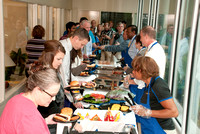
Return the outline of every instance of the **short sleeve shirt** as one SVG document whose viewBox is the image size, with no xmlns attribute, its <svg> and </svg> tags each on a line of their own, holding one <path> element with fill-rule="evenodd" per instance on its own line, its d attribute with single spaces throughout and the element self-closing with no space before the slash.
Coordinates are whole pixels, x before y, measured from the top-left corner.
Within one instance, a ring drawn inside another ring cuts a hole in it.
<svg viewBox="0 0 200 134">
<path fill-rule="evenodd" d="M 151 110 L 159 110 L 164 109 L 160 103 L 160 102 L 170 99 L 172 99 L 172 96 L 171 96 L 169 88 L 167 84 L 162 78 L 158 78 L 156 81 L 155 78 L 152 78 L 151 87 L 151 89 L 149 93 L 150 95 L 150 104 Z M 156 118 L 158 122 L 162 128 L 167 130 L 171 130 L 175 129 L 173 122 L 171 118 L 164 119 L 158 118 Z M 147 103 L 147 100 L 148 90 L 145 90 L 141 99 L 141 102 L 145 104 Z"/>
<path fill-rule="evenodd" d="M 15 96 L 8 101 L 0 118 L 0 134 L 50 134 L 48 127 L 44 119 L 41 115 L 37 109 L 36 105 L 30 100 L 21 95 L 24 93 L 22 93 L 20 94 Z"/>
</svg>

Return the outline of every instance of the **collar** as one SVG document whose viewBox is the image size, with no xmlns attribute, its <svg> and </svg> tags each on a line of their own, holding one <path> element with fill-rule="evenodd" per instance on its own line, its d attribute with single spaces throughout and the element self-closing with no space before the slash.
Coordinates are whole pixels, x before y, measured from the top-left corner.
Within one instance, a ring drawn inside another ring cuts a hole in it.
<svg viewBox="0 0 200 134">
<path fill-rule="evenodd" d="M 149 50 L 154 43 L 157 42 L 156 40 L 153 42 L 147 47 L 148 51 L 149 51 Z"/>
<path fill-rule="evenodd" d="M 66 49 L 67 50 L 71 51 L 72 49 L 72 44 L 70 38 L 67 38 L 66 41 L 67 43 L 65 47 Z"/>
<path fill-rule="evenodd" d="M 132 37 L 131 41 L 135 39 L 136 35 Z"/>
<path fill-rule="evenodd" d="M 124 31 L 121 32 L 123 33 L 119 34 L 119 35 L 123 35 Z"/>
</svg>

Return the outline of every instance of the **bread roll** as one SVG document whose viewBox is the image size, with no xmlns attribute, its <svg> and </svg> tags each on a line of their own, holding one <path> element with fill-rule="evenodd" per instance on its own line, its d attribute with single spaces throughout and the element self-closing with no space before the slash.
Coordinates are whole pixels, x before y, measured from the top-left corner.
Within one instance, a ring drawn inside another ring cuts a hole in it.
<svg viewBox="0 0 200 134">
<path fill-rule="evenodd" d="M 66 115 L 71 117 L 73 112 L 74 111 L 70 108 L 68 107 L 64 107 L 66 108 L 61 109 L 61 114 Z"/>
<path fill-rule="evenodd" d="M 70 86 L 79 86 L 79 82 L 77 81 L 71 81 L 70 84 Z"/>
<path fill-rule="evenodd" d="M 77 116 L 74 116 L 69 120 L 72 121 L 79 119 L 79 115 L 75 115 Z"/>
<path fill-rule="evenodd" d="M 76 89 L 80 88 L 79 83 L 78 81 L 74 81 L 70 82 L 70 88 L 72 89 Z"/>
<path fill-rule="evenodd" d="M 53 117 L 55 121 L 61 122 L 65 122 L 70 121 L 70 119 L 71 117 L 67 115 L 61 114 L 57 114 Z"/>
<path fill-rule="evenodd" d="M 65 122 L 70 121 L 73 111 L 71 108 L 66 107 L 66 108 L 61 109 L 61 113 L 59 114 L 57 114 L 52 118 L 56 121 L 61 122 Z"/>
</svg>

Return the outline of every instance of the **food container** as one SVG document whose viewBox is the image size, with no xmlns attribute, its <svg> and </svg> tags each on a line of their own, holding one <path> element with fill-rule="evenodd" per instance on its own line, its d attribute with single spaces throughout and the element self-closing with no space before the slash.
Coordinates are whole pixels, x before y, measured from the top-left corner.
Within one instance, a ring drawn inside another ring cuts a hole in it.
<svg viewBox="0 0 200 134">
<path fill-rule="evenodd" d="M 115 110 L 111 111 L 111 112 L 113 116 L 120 112 L 120 117 L 118 121 L 117 122 L 111 121 L 104 121 L 104 117 L 106 113 L 109 110 L 96 110 L 82 109 L 78 109 L 73 113 L 79 115 L 80 114 L 85 117 L 84 120 L 81 120 L 79 121 L 83 129 L 83 132 L 88 131 L 93 131 L 110 132 L 122 132 L 124 131 L 124 127 L 125 125 L 123 117 L 124 117 L 123 113 L 119 111 Z M 91 121 L 90 119 L 96 115 L 98 115 L 98 117 L 103 121 Z"/>
</svg>

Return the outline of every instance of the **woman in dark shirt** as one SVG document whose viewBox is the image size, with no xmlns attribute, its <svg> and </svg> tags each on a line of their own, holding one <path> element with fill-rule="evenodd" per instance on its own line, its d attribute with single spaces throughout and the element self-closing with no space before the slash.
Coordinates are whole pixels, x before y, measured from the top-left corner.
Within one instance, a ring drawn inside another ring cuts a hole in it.
<svg viewBox="0 0 200 134">
<path fill-rule="evenodd" d="M 141 123 L 141 126 L 142 134 L 150 134 L 148 133 L 155 134 L 163 134 L 167 133 L 176 132 L 173 122 L 171 118 L 173 117 L 177 117 L 178 115 L 178 111 L 176 106 L 170 93 L 170 92 L 169 88 L 167 84 L 163 79 L 159 77 L 159 70 L 158 66 L 154 60 L 152 58 L 143 56 L 139 56 L 134 58 L 132 62 L 132 66 L 134 70 L 132 71 L 134 78 L 144 81 L 146 86 L 142 89 L 137 89 L 137 85 L 130 85 L 130 91 L 137 95 L 134 99 L 134 101 L 138 104 L 131 107 L 137 116 L 136 117 L 138 123 Z"/>
</svg>

